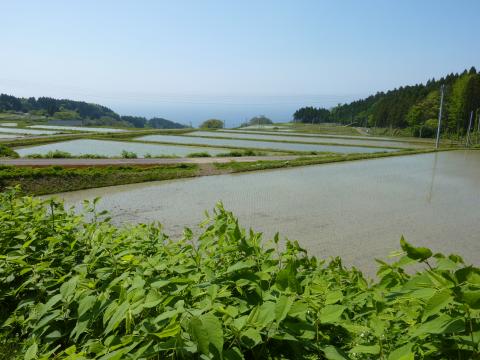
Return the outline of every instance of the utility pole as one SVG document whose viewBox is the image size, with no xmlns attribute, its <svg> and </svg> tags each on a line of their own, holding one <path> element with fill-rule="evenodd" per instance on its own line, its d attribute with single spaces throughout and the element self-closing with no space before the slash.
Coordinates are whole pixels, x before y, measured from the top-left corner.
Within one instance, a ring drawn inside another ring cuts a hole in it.
<svg viewBox="0 0 480 360">
<path fill-rule="evenodd" d="M 473 109 L 470 114 L 469 124 L 468 127 L 466 141 L 466 147 L 468 147 L 470 143 L 470 132 L 472 124 L 473 116 Z"/>
<path fill-rule="evenodd" d="M 444 92 L 444 84 L 442 84 L 441 87 L 441 95 L 439 112 L 438 121 L 438 125 L 436 139 L 435 147 L 437 150 L 439 146 L 440 136 L 441 127 L 442 113 L 443 108 Z"/>
</svg>

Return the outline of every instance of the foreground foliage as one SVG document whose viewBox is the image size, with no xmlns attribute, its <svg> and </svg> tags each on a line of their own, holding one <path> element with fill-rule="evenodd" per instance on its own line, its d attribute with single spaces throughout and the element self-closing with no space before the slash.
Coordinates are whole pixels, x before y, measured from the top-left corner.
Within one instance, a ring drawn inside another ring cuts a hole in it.
<svg viewBox="0 0 480 360">
<path fill-rule="evenodd" d="M 203 225 L 203 233 L 195 240 L 191 231 L 186 228 L 183 239 L 174 242 L 163 234 L 160 226 L 153 224 L 118 228 L 111 224 L 106 214 L 95 210 L 97 200 L 85 203 L 85 213 L 78 216 L 53 199 L 45 200 L 20 196 L 14 189 L 0 195 L 0 357 L 11 358 L 126 359 L 187 358 L 261 359 L 265 358 L 328 359 L 470 359 L 479 357 L 480 269 L 465 265 L 460 256 L 435 254 L 424 248 L 415 248 L 403 240 L 401 259 L 391 265 L 381 261 L 377 282 L 367 281 L 359 270 L 345 268 L 338 257 L 326 263 L 309 256 L 296 242 L 287 242 L 285 249 L 280 250 L 277 235 L 272 242 L 262 244 L 261 234 L 242 229 L 233 215 L 219 205 Z M 406 266 L 422 264 L 426 268 L 412 276 L 405 272 Z"/>
</svg>

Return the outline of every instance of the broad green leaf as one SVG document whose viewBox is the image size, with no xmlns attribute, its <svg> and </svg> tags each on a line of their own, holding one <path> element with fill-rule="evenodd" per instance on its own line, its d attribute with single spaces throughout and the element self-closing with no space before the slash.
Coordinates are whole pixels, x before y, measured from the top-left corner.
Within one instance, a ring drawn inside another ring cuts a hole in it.
<svg viewBox="0 0 480 360">
<path fill-rule="evenodd" d="M 223 349 L 223 334 L 222 325 L 218 318 L 214 315 L 209 313 L 201 316 L 201 321 L 204 327 L 208 334 L 209 342 L 211 344 L 215 347 L 221 356 Z"/>
<path fill-rule="evenodd" d="M 436 292 L 428 301 L 425 307 L 425 310 L 423 316 L 423 322 L 431 316 L 437 314 L 454 300 L 451 294 L 449 289 L 443 289 Z"/>
<path fill-rule="evenodd" d="M 261 326 L 261 327 L 265 327 L 271 324 L 275 319 L 276 304 L 270 301 L 266 301 L 259 307 L 255 317 L 254 316 L 253 322 Z"/>
<path fill-rule="evenodd" d="M 462 293 L 462 298 L 465 302 L 467 304 L 472 308 L 475 309 L 480 309 L 480 290 L 463 290 Z"/>
<path fill-rule="evenodd" d="M 415 247 L 410 244 L 405 240 L 403 236 L 402 235 L 400 242 L 402 248 L 407 254 L 407 256 L 415 260 L 421 261 L 425 261 L 433 255 L 431 250 L 427 248 L 423 247 Z"/>
<path fill-rule="evenodd" d="M 412 353 L 412 344 L 409 343 L 398 348 L 391 352 L 388 357 L 388 360 L 414 360 L 414 353 Z"/>
<path fill-rule="evenodd" d="M 463 317 L 453 318 L 444 314 L 430 321 L 423 323 L 411 332 L 411 336 L 412 338 L 423 335 L 430 334 L 445 334 L 459 332 L 465 330 L 465 321 Z"/>
<path fill-rule="evenodd" d="M 288 311 L 288 316 L 303 319 L 305 319 L 307 314 L 308 309 L 308 304 L 302 301 L 295 301 L 290 308 L 289 313 Z"/>
<path fill-rule="evenodd" d="M 192 317 L 190 321 L 190 329 L 192 336 L 196 343 L 200 352 L 204 354 L 209 354 L 209 338 L 207 332 L 206 332 L 201 320 L 197 317 Z"/>
<path fill-rule="evenodd" d="M 121 305 L 117 307 L 111 318 L 110 318 L 107 326 L 105 330 L 106 335 L 119 326 L 121 322 L 125 320 L 127 311 L 128 311 L 129 305 L 128 301 L 124 301 Z"/>
<path fill-rule="evenodd" d="M 169 325 L 164 329 L 160 332 L 153 334 L 159 338 L 166 338 L 175 336 L 180 332 L 181 328 L 179 324 L 174 323 Z"/>
<path fill-rule="evenodd" d="M 35 342 L 31 345 L 30 345 L 26 352 L 24 356 L 24 360 L 31 360 L 36 358 L 37 356 L 38 346 L 36 342 Z"/>
<path fill-rule="evenodd" d="M 339 349 L 334 346 L 327 346 L 322 349 L 324 353 L 326 359 L 331 360 L 348 360 L 348 357 L 343 351 Z"/>
<path fill-rule="evenodd" d="M 278 299 L 275 306 L 275 320 L 279 323 L 284 320 L 288 313 L 293 303 L 293 299 L 284 295 L 283 295 L 278 298 Z"/>
<path fill-rule="evenodd" d="M 253 260 L 248 259 L 248 260 L 243 261 L 239 261 L 229 267 L 228 268 L 226 272 L 227 274 L 233 272 L 245 269 L 250 268 L 256 265 L 256 262 Z"/>
<path fill-rule="evenodd" d="M 334 304 L 343 300 L 343 294 L 341 290 L 334 290 L 336 291 L 331 291 L 327 293 L 325 300 L 325 305 L 329 305 Z"/>
<path fill-rule="evenodd" d="M 253 328 L 248 328 L 247 330 L 242 332 L 240 336 L 242 342 L 246 347 L 251 349 L 257 345 L 262 342 L 262 338 L 260 332 L 257 330 Z"/>
<path fill-rule="evenodd" d="M 96 301 L 97 297 L 92 295 L 88 295 L 84 297 L 79 301 L 78 310 L 78 318 L 82 317 L 86 312 L 91 310 Z"/>
<path fill-rule="evenodd" d="M 320 321 L 323 323 L 334 323 L 339 321 L 346 307 L 342 305 L 328 305 L 326 306 L 320 310 Z"/>
<path fill-rule="evenodd" d="M 220 356 L 223 351 L 223 332 L 221 323 L 215 315 L 211 314 L 205 314 L 198 317 L 192 317 L 190 324 L 191 332 L 196 342 L 200 352 L 207 355 L 211 353 L 210 346 L 211 344 Z"/>
<path fill-rule="evenodd" d="M 375 355 L 380 353 L 380 346 L 378 345 L 355 345 L 350 351 L 350 353 L 356 354 L 359 353 L 367 354 L 371 354 Z"/>
</svg>

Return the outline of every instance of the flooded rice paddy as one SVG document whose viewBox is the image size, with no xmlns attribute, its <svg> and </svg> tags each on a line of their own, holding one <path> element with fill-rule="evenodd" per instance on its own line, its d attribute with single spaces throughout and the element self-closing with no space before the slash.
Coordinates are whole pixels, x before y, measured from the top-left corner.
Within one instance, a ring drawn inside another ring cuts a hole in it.
<svg viewBox="0 0 480 360">
<path fill-rule="evenodd" d="M 335 138 L 328 137 L 294 136 L 278 134 L 272 134 L 256 132 L 252 133 L 241 133 L 214 131 L 197 131 L 188 133 L 189 136 L 218 137 L 228 137 L 242 139 L 274 140 L 283 141 L 318 143 L 327 143 L 353 145 L 381 147 L 412 148 L 425 147 L 425 145 L 405 142 L 400 142 L 380 140 L 367 140 L 362 138 L 358 139 L 334 137 Z"/>
<path fill-rule="evenodd" d="M 51 151 L 64 151 L 76 156 L 88 154 L 103 155 L 109 157 L 120 157 L 123 150 L 136 153 L 138 157 L 143 157 L 147 154 L 154 156 L 185 156 L 192 153 L 202 152 L 206 152 L 212 155 L 228 152 L 231 149 L 219 149 L 202 147 L 153 144 L 136 143 L 132 142 L 111 141 L 82 139 L 73 140 L 21 148 L 16 148 L 15 151 L 22 157 L 33 154 L 46 154 Z"/>
<path fill-rule="evenodd" d="M 184 226 L 193 226 L 203 220 L 203 210 L 214 208 L 216 202 L 221 201 L 238 216 L 242 225 L 264 232 L 268 238 L 278 231 L 283 238 L 297 239 L 311 254 L 324 258 L 341 255 L 347 265 L 355 265 L 373 275 L 376 267 L 374 258 L 386 258 L 391 251 L 399 248 L 399 240 L 402 234 L 413 244 L 430 247 L 435 251 L 461 254 L 468 261 L 480 264 L 480 151 L 450 151 L 436 153 L 329 164 L 241 174 L 215 176 L 103 188 L 59 194 L 70 205 L 80 204 L 83 199 L 102 196 L 100 208 L 110 210 L 116 222 L 123 223 L 161 221 L 167 233 L 180 236 Z"/>
<path fill-rule="evenodd" d="M 304 151 L 309 152 L 313 151 L 322 152 L 351 153 L 366 153 L 390 151 L 394 151 L 395 150 L 384 148 L 374 148 L 368 147 L 346 146 L 324 145 L 311 144 L 291 143 L 274 142 L 228 139 L 217 139 L 209 138 L 168 135 L 149 135 L 141 137 L 135 139 L 137 140 L 159 142 L 167 142 L 185 144 L 189 144 L 219 146 L 229 146 L 237 148 L 246 148 L 273 149 L 287 151 Z"/>
<path fill-rule="evenodd" d="M 48 129 L 59 130 L 72 131 L 93 132 L 106 133 L 123 132 L 127 130 L 121 129 L 108 128 L 86 127 L 73 126 L 41 125 L 34 125 L 29 128 Z"/>
<path fill-rule="evenodd" d="M 22 136 L 22 135 L 6 134 L 0 133 L 0 139 L 8 139 L 21 138 Z"/>
<path fill-rule="evenodd" d="M 58 131 L 42 130 L 32 129 L 22 128 L 8 127 L 4 128 L 0 127 L 0 133 L 22 134 L 31 135 L 49 135 L 58 133 Z"/>
</svg>

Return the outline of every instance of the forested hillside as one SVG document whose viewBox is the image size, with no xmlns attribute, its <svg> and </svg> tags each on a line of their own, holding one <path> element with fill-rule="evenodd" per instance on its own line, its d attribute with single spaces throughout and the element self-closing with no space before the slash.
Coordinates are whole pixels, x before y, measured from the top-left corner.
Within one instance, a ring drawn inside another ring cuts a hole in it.
<svg viewBox="0 0 480 360">
<path fill-rule="evenodd" d="M 146 119 L 145 117 L 127 116 L 121 116 L 109 108 L 101 105 L 79 101 L 64 99 L 56 99 L 48 97 L 31 98 L 20 98 L 5 94 L 0 94 L 0 112 L 11 112 L 42 116 L 47 119 L 76 120 L 85 120 L 83 124 L 90 125 L 127 126 L 131 126 L 139 128 L 149 127 L 154 128 L 183 128 L 184 126 L 175 122 L 161 118 Z"/>
<path fill-rule="evenodd" d="M 478 117 L 480 105 L 480 75 L 473 66 L 469 71 L 465 70 L 462 74 L 450 74 L 437 80 L 432 79 L 423 84 L 402 87 L 386 92 L 380 92 L 363 99 L 346 104 L 341 104 L 329 110 L 307 107 L 297 110 L 294 115 L 294 120 L 307 123 L 333 122 L 345 124 L 354 124 L 359 126 L 378 127 L 407 128 L 411 130 L 412 135 L 425 137 L 432 136 L 435 132 L 440 100 L 440 92 L 441 84 L 445 85 L 444 112 L 442 131 L 451 134 L 464 134 L 467 130 L 471 110 Z"/>
</svg>

